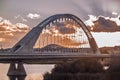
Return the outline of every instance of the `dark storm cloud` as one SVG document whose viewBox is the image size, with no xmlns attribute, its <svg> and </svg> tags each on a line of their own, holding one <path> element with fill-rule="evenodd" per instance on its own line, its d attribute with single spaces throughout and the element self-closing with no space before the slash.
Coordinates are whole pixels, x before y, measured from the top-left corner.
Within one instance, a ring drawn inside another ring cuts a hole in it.
<svg viewBox="0 0 120 80">
<path fill-rule="evenodd" d="M 92 30 L 90 31 L 97 32 L 115 32 L 120 31 L 120 26 L 117 25 L 116 22 L 109 19 L 105 19 L 104 17 L 99 17 L 98 20 L 97 20 L 93 22 L 95 24 L 92 26 Z"/>
</svg>

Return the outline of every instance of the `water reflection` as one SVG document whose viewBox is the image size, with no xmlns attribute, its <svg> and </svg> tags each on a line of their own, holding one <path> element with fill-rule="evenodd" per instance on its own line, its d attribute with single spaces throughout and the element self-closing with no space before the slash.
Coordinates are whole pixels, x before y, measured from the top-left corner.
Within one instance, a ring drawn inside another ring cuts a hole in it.
<svg viewBox="0 0 120 80">
<path fill-rule="evenodd" d="M 46 65 L 48 64 L 44 65 L 38 65 L 40 64 L 36 65 L 30 65 L 26 64 L 24 65 L 27 75 L 27 76 L 25 80 L 31 80 L 29 79 L 36 80 L 43 80 L 42 74 L 43 74 L 48 71 L 50 72 L 50 70 L 55 66 L 53 65 Z M 9 80 L 6 74 L 7 74 L 9 66 L 9 64 L 1 64 L 0 62 L 0 80 Z"/>
</svg>

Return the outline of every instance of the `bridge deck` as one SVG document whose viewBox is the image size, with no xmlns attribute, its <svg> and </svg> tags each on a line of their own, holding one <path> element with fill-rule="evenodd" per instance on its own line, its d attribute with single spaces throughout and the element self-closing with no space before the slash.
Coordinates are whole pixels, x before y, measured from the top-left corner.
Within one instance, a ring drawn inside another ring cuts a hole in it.
<svg viewBox="0 0 120 80">
<path fill-rule="evenodd" d="M 97 59 L 104 58 L 120 58 L 120 54 L 91 54 L 93 53 L 89 54 L 85 53 L 87 54 L 83 53 L 85 54 L 76 53 L 72 54 L 74 53 L 68 53 L 70 54 L 66 53 L 62 54 L 55 53 L 49 54 L 51 53 L 45 53 L 39 54 L 35 53 L 25 54 L 16 54 L 4 53 L 0 53 L 0 62 L 3 63 L 9 63 L 11 61 L 17 61 L 15 62 L 20 61 L 24 61 L 22 62 L 30 64 L 43 63 L 50 63 L 51 64 L 52 63 L 64 61 L 73 60 L 84 58 L 93 58 Z"/>
</svg>

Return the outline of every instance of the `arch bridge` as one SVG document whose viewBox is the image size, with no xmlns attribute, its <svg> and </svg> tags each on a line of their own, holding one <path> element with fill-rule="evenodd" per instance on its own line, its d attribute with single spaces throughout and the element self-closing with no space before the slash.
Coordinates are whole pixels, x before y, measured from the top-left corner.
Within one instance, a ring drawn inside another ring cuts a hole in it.
<svg viewBox="0 0 120 80">
<path fill-rule="evenodd" d="M 104 54 L 100 54 L 99 48 L 98 47 L 96 43 L 87 26 L 83 23 L 81 19 L 74 15 L 70 14 L 57 14 L 50 17 L 49 17 L 43 21 L 35 27 L 18 42 L 12 47 L 10 51 L 5 51 L 1 53 L 0 54 L 0 62 L 3 63 L 9 63 L 12 61 L 17 62 L 21 61 L 24 63 L 32 64 L 41 63 L 58 63 L 64 60 L 70 60 L 82 58 L 102 58 L 111 57 L 111 55 Z"/>
<path fill-rule="evenodd" d="M 53 50 L 52 51 L 56 50 L 52 47 L 59 46 L 65 48 L 61 50 L 57 49 L 56 51 L 60 51 L 58 53 L 61 51 L 64 51 L 63 55 L 66 51 L 70 53 L 75 53 L 71 51 L 73 50 L 74 51 L 76 47 L 76 52 L 81 53 L 79 54 L 87 53 L 83 51 L 86 51 L 88 47 L 90 51 L 89 50 L 88 54 L 90 53 L 99 54 L 100 52 L 96 43 L 93 37 L 88 29 L 84 23 L 77 17 L 71 14 L 58 14 L 53 16 L 52 16 L 46 19 L 35 27 L 23 38 L 12 48 L 12 53 L 15 54 L 23 54 L 28 53 L 28 54 L 32 52 L 32 53 L 36 53 L 33 51 L 37 50 L 37 51 L 39 50 L 38 54 L 39 53 L 44 54 L 44 50 L 46 51 L 50 51 L 50 47 L 53 48 Z M 35 45 L 37 41 L 37 47 L 38 45 L 40 46 L 36 48 L 42 48 L 40 49 L 36 49 L 34 50 L 33 48 Z M 69 47 L 73 49 L 70 51 Z M 53 51 L 52 53 L 51 51 L 51 55 L 54 53 Z M 42 52 L 42 53 L 40 52 L 41 50 Z M 39 37 L 39 41 L 38 39 Z M 48 45 L 49 47 L 47 47 Z M 82 50 L 83 49 L 85 50 Z M 62 55 L 62 52 L 61 53 Z"/>
<path fill-rule="evenodd" d="M 15 80 L 17 76 L 18 80 L 24 80 L 26 74 L 25 70 L 23 66 L 23 63 L 33 64 L 40 63 L 50 63 L 48 64 L 55 63 L 53 64 L 58 63 L 64 61 L 71 61 L 75 59 L 86 58 L 105 58 L 110 57 L 113 55 L 100 54 L 100 52 L 96 43 L 88 28 L 86 26 L 82 21 L 81 19 L 74 15 L 70 14 L 56 14 L 58 15 L 54 15 L 46 19 L 35 27 L 26 35 L 17 43 L 14 45 L 10 51 L 5 51 L 1 53 L 0 54 L 0 62 L 3 63 L 10 63 L 10 65 L 7 76 L 8 75 L 10 79 L 11 80 Z M 15 66 L 15 64 L 18 64 L 18 67 Z"/>
</svg>

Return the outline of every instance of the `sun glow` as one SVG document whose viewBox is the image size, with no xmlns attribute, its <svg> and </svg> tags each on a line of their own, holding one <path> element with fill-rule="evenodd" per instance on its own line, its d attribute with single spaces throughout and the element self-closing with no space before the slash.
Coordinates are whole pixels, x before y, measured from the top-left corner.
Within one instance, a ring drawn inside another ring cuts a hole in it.
<svg viewBox="0 0 120 80">
<path fill-rule="evenodd" d="M 12 47 L 16 41 L 17 41 L 22 37 L 29 31 L 29 27 L 27 25 L 20 23 L 12 24 L 14 23 L 12 23 L 8 20 L 1 18 L 2 20 L 0 22 L 0 45 L 4 43 L 6 43 L 2 46 L 5 48 Z"/>
<path fill-rule="evenodd" d="M 4 42 L 6 40 L 4 38 L 0 38 L 0 42 Z"/>
</svg>

